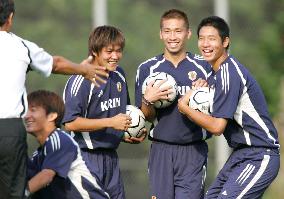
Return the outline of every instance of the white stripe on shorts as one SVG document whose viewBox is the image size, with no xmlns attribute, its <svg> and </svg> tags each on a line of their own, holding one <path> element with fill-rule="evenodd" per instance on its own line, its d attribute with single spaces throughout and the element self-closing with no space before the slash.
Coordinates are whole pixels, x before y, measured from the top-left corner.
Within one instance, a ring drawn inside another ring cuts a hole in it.
<svg viewBox="0 0 284 199">
<path fill-rule="evenodd" d="M 269 162 L 270 158 L 270 156 L 268 155 L 264 155 L 264 157 L 261 163 L 261 165 L 259 169 L 256 174 L 251 181 L 245 188 L 237 198 L 237 199 L 241 199 L 250 189 L 257 181 L 262 175 L 264 172 Z"/>
</svg>

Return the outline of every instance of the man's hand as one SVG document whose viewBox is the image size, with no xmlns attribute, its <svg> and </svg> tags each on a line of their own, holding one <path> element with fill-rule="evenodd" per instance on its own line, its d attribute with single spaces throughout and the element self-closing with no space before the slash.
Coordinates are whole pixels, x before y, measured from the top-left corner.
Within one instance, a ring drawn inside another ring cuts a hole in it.
<svg viewBox="0 0 284 199">
<path fill-rule="evenodd" d="M 118 114 L 111 118 L 111 127 L 117 130 L 125 131 L 129 128 L 131 124 L 131 120 L 132 120 L 130 116 L 129 115 L 120 113 L 121 114 Z"/>
<path fill-rule="evenodd" d="M 137 137 L 132 137 L 128 138 L 124 137 L 124 141 L 131 144 L 138 144 L 144 141 L 147 135 L 147 130 L 148 129 L 144 128 L 140 131 L 142 131 L 142 133 L 140 137 L 136 138 Z"/>
<path fill-rule="evenodd" d="M 106 83 L 106 80 L 103 78 L 108 78 L 109 75 L 108 74 L 106 71 L 106 67 L 102 66 L 99 66 L 92 64 L 93 57 L 91 56 L 89 56 L 89 57 L 81 62 L 80 67 L 85 67 L 86 71 L 84 77 L 85 78 L 91 81 L 95 86 L 100 87 L 100 84 L 98 83 Z"/>
<path fill-rule="evenodd" d="M 178 108 L 180 112 L 180 113 L 184 114 L 186 109 L 190 108 L 189 107 L 189 103 L 190 97 L 193 91 L 194 90 L 189 90 L 185 95 L 178 100 Z"/>
<path fill-rule="evenodd" d="M 199 78 L 199 79 L 193 82 L 192 83 L 192 89 L 197 89 L 201 87 L 207 87 L 208 85 L 207 81 L 201 78 Z"/>
<path fill-rule="evenodd" d="M 161 88 L 159 87 L 167 81 L 168 80 L 163 80 L 156 84 L 155 86 L 154 83 L 154 81 L 150 82 L 148 86 L 146 88 L 145 92 L 144 97 L 148 102 L 153 103 L 159 100 L 165 100 L 171 98 L 167 95 L 172 93 L 173 92 L 174 92 L 171 86 L 163 87 L 165 88 Z"/>
</svg>

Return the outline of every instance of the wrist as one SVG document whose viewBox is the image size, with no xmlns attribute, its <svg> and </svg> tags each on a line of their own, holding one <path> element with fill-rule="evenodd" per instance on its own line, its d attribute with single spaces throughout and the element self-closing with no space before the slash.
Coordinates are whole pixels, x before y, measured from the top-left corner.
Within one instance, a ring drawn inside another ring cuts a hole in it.
<svg viewBox="0 0 284 199">
<path fill-rule="evenodd" d="M 147 106 L 153 105 L 154 103 L 147 99 L 146 99 L 144 95 L 143 95 L 142 99 L 142 103 L 143 103 Z"/>
<path fill-rule="evenodd" d="M 113 116 L 112 118 L 105 118 L 104 122 L 105 120 L 105 127 L 108 128 L 114 128 L 112 120 Z"/>
<path fill-rule="evenodd" d="M 82 71 L 81 70 L 81 75 L 84 77 L 86 77 L 88 73 L 88 69 L 85 65 L 81 64 L 79 64 L 79 68 L 80 67 Z"/>
</svg>

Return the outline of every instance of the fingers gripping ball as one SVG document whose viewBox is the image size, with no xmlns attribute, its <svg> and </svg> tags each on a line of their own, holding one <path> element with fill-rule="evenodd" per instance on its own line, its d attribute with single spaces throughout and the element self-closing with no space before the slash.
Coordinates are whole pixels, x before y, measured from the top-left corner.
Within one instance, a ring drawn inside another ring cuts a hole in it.
<svg viewBox="0 0 284 199">
<path fill-rule="evenodd" d="M 143 132 L 142 131 L 143 128 L 145 128 L 145 117 L 143 113 L 140 109 L 135 106 L 131 105 L 127 105 L 126 108 L 126 114 L 128 114 L 131 118 L 131 125 L 125 133 L 125 137 L 127 138 L 134 137 L 140 137 Z"/>
<path fill-rule="evenodd" d="M 168 80 L 160 86 L 161 89 L 166 87 L 170 86 L 173 91 L 172 93 L 168 94 L 167 95 L 169 99 L 162 100 L 162 99 L 157 101 L 154 103 L 154 107 L 159 108 L 164 108 L 170 105 L 176 99 L 177 95 L 178 87 L 177 89 L 177 84 L 174 78 L 170 75 L 164 72 L 157 72 L 148 76 L 145 80 L 142 86 L 142 94 L 145 94 L 146 87 L 152 82 L 154 81 L 153 87 L 154 86 L 155 86 L 164 80 Z"/>
<path fill-rule="evenodd" d="M 211 88 L 207 87 L 202 87 L 194 91 L 193 92 L 190 97 L 189 106 L 194 109 L 206 114 L 211 114 L 212 110 L 213 101 L 214 93 L 215 90 Z"/>
</svg>

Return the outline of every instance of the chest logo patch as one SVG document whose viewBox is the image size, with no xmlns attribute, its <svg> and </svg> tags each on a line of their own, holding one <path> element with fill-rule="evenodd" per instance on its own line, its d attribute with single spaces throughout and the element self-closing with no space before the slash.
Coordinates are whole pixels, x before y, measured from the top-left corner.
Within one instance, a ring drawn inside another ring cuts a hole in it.
<svg viewBox="0 0 284 199">
<path fill-rule="evenodd" d="M 121 82 L 118 82 L 117 84 L 117 88 L 118 92 L 121 92 L 122 90 L 122 86 Z"/>
<path fill-rule="evenodd" d="M 196 80 L 197 77 L 197 73 L 194 71 L 189 71 L 188 74 L 188 78 L 192 81 Z"/>
</svg>

